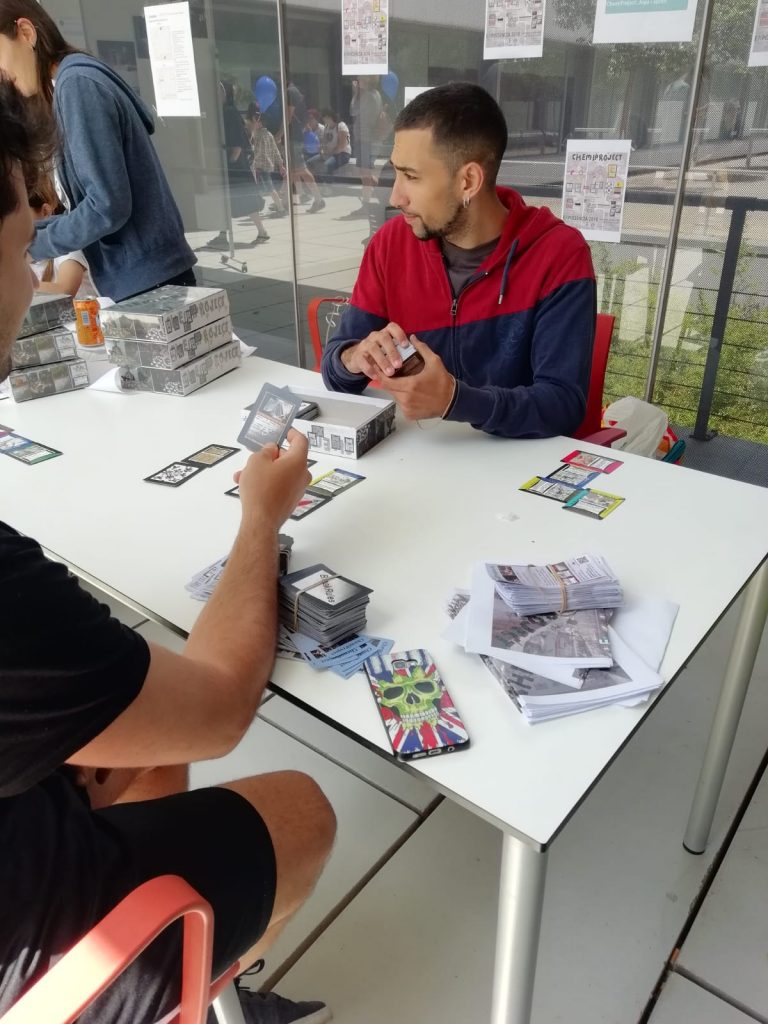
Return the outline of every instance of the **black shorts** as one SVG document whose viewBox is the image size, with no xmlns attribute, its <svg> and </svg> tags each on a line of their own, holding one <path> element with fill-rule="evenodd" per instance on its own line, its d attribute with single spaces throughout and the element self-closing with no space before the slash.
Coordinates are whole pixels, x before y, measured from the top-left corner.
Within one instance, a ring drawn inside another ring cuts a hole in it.
<svg viewBox="0 0 768 1024">
<path fill-rule="evenodd" d="M 45 784 L 47 804 L 37 799 L 38 829 L 24 837 L 27 855 L 14 862 L 14 891 L 36 894 L 33 907 L 25 897 L 25 912 L 10 922 L 4 912 L 4 929 L 13 928 L 15 948 L 25 953 L 8 959 L 8 950 L 3 950 L 7 970 L 5 998 L 13 996 L 7 986 L 10 979 L 23 988 L 139 884 L 158 875 L 173 874 L 183 877 L 212 905 L 215 914 L 213 976 L 221 974 L 260 940 L 268 925 L 274 905 L 276 874 L 274 849 L 266 825 L 251 805 L 241 795 L 222 788 L 203 789 L 150 801 L 122 804 L 93 813 L 71 782 L 60 777 Z M 152 1024 L 178 1004 L 181 957 L 181 922 L 168 928 L 78 1020 L 78 1024 Z M 55 826 L 56 821 L 67 822 L 63 830 Z M 27 812 L 23 823 L 34 825 Z"/>
</svg>

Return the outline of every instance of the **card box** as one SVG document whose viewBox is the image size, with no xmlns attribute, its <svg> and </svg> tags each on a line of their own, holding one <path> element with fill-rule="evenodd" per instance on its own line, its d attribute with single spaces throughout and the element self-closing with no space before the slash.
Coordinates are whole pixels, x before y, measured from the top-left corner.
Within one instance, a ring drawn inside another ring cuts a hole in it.
<svg viewBox="0 0 768 1024">
<path fill-rule="evenodd" d="M 227 292 L 221 289 L 167 285 L 157 289 L 122 301 L 100 312 L 101 325 L 105 336 L 115 340 L 157 341 L 166 344 L 229 315 L 229 302 Z"/>
<path fill-rule="evenodd" d="M 27 336 L 16 340 L 11 347 L 10 355 L 12 369 L 17 369 L 53 363 L 77 357 L 75 338 L 72 333 L 65 329 L 58 329 Z"/>
<path fill-rule="evenodd" d="M 319 412 L 316 418 L 309 421 L 296 418 L 291 425 L 308 437 L 310 451 L 317 454 L 325 454 L 336 458 L 357 459 L 394 431 L 396 406 L 393 400 L 366 396 L 350 395 L 318 389 L 289 387 L 288 391 L 305 400 L 318 403 Z M 249 410 L 245 409 L 242 414 L 244 420 Z"/>
<path fill-rule="evenodd" d="M 170 342 L 159 340 L 142 341 L 105 337 L 105 344 L 107 356 L 110 362 L 116 365 L 131 367 L 145 366 L 166 369 L 173 369 L 186 364 L 229 341 L 233 341 L 233 325 L 230 317 L 226 316 L 218 320 Z"/>
<path fill-rule="evenodd" d="M 240 366 L 242 357 L 239 341 L 231 341 L 183 366 L 170 370 L 153 367 L 123 367 L 120 372 L 120 385 L 123 390 L 136 390 L 180 396 L 185 396 L 233 369 Z"/>
<path fill-rule="evenodd" d="M 83 388 L 89 384 L 87 364 L 83 359 L 75 359 L 12 371 L 8 377 L 12 396 L 17 403 Z"/>
<path fill-rule="evenodd" d="M 70 295 L 56 295 L 36 294 L 32 301 L 17 336 L 19 338 L 40 333 L 58 327 L 64 323 L 75 321 L 73 301 Z"/>
</svg>

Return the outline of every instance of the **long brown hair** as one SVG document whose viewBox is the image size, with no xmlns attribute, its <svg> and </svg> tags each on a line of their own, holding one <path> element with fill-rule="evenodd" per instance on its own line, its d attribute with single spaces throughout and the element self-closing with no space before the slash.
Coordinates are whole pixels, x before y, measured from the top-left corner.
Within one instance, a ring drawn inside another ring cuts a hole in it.
<svg viewBox="0 0 768 1024">
<path fill-rule="evenodd" d="M 37 65 L 40 94 L 48 105 L 52 104 L 53 93 L 52 70 L 65 56 L 79 51 L 65 41 L 57 25 L 36 0 L 0 0 L 0 33 L 11 39 L 16 39 L 18 34 L 18 20 L 22 18 L 28 19 L 35 27 L 37 35 L 35 50 Z"/>
</svg>

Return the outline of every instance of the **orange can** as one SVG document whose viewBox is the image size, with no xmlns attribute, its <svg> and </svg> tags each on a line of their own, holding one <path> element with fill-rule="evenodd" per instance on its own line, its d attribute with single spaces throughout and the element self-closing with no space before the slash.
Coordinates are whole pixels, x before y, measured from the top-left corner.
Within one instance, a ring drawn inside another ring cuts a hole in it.
<svg viewBox="0 0 768 1024">
<path fill-rule="evenodd" d="M 100 322 L 100 306 L 97 298 L 90 298 L 75 299 L 73 304 L 76 318 L 76 328 L 78 343 L 82 346 L 96 346 L 104 344 L 104 337 Z"/>
</svg>

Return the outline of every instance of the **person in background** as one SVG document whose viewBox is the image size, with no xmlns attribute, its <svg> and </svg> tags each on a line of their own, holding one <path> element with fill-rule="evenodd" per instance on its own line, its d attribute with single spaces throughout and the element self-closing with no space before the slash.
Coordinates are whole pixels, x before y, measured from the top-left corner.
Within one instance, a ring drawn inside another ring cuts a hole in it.
<svg viewBox="0 0 768 1024">
<path fill-rule="evenodd" d="M 584 420 L 596 319 L 596 285 L 589 247 L 579 231 L 565 224 L 547 209 L 527 206 L 518 192 L 495 184 L 509 138 L 504 115 L 495 100 L 478 85 L 458 82 L 430 89 L 413 99 L 397 116 L 391 160 L 396 175 L 390 202 L 401 214 L 384 223 L 367 246 L 349 305 L 322 356 L 324 384 L 331 390 L 360 394 L 373 380 L 390 393 L 408 419 L 441 418 L 469 424 L 485 432 L 511 438 L 534 438 L 573 434 Z M 402 350 L 410 340 L 423 360 L 420 373 L 398 377 L 403 362 Z"/>
<path fill-rule="evenodd" d="M 121 624 L 59 563 L 49 560 L 33 539 L 0 522 L 0 1017 L 92 927 L 142 882 L 164 874 L 180 875 L 213 906 L 213 974 L 216 978 L 238 960 L 243 970 L 258 960 L 313 889 L 332 847 L 335 831 L 334 811 L 313 779 L 296 771 L 277 771 L 188 792 L 187 763 L 224 755 L 235 746 L 257 713 L 275 656 L 277 619 L 278 531 L 309 482 L 306 438 L 291 430 L 287 452 L 272 445 L 249 457 L 238 474 L 242 517 L 223 577 L 194 624 L 182 653 L 172 651 Z M 33 294 L 34 278 L 27 259 L 34 224 L 26 196 L 55 142 L 51 125 L 7 80 L 0 78 L 0 381 L 10 372 L 10 350 Z M 181 929 L 167 929 L 78 1018 L 78 1024 L 155 1024 L 176 1014 L 179 998 Z M 297 1002 L 240 989 L 239 998 L 246 1024 L 326 1024 L 332 1013 L 321 1001 Z"/>
<path fill-rule="evenodd" d="M 306 106 L 303 95 L 296 85 L 290 81 L 286 91 L 286 115 L 289 136 L 291 176 L 293 188 L 306 187 L 312 197 L 312 203 L 306 213 L 314 214 L 323 209 L 326 205 L 311 171 L 307 168 L 303 153 L 304 133 L 307 117 Z"/>
<path fill-rule="evenodd" d="M 88 264 L 82 252 L 74 252 L 46 260 L 32 262 L 32 270 L 38 282 L 35 290 L 46 293 L 68 294 L 75 298 L 79 292 L 92 294 L 93 290 L 88 271 Z M 64 209 L 49 181 L 43 180 L 29 195 L 29 203 L 34 221 L 62 214 Z"/>
<path fill-rule="evenodd" d="M 252 244 L 256 245 L 267 242 L 270 237 L 260 216 L 265 204 L 260 191 L 256 189 L 251 168 L 251 148 L 250 139 L 245 123 L 236 106 L 234 82 L 219 82 L 222 99 L 222 111 L 230 208 L 232 218 L 250 218 L 257 230 L 257 235 Z M 226 231 L 222 231 L 208 242 L 207 247 L 217 249 L 229 249 L 230 241 Z"/>
<path fill-rule="evenodd" d="M 303 134 L 303 154 L 305 161 L 309 167 L 313 159 L 319 156 L 321 152 L 321 131 L 318 111 L 312 108 L 307 111 L 307 118 Z"/>
<path fill-rule="evenodd" d="M 322 166 L 325 175 L 332 175 L 340 168 L 349 163 L 352 152 L 349 129 L 345 122 L 339 120 L 338 114 L 329 108 L 324 108 L 321 114 L 325 128 L 322 143 L 322 153 L 318 166 Z"/>
<path fill-rule="evenodd" d="M 254 101 L 249 104 L 245 120 L 252 150 L 251 169 L 257 188 L 262 196 L 270 195 L 274 208 L 273 217 L 283 217 L 287 215 L 287 211 L 279 193 L 274 186 L 273 174 L 278 173 L 283 179 L 287 175 L 283 158 L 272 134 L 263 123 L 262 115 L 258 103 Z"/>
<path fill-rule="evenodd" d="M 80 250 L 85 254 L 97 292 L 117 301 L 165 284 L 195 285 L 195 257 L 185 238 L 182 220 L 150 138 L 155 127 L 149 108 L 111 68 L 86 53 L 79 52 L 65 41 L 55 22 L 36 0 L 0 0 L 0 67 L 25 97 L 38 97 L 53 113 L 62 143 L 55 170 L 66 209 L 62 215 L 37 221 L 31 255 L 34 260 L 49 259 Z"/>
<path fill-rule="evenodd" d="M 364 76 L 352 82 L 353 94 L 350 104 L 350 114 L 352 121 L 352 148 L 362 186 L 360 200 L 361 206 L 338 218 L 340 220 L 367 219 L 369 215 L 368 206 L 376 180 L 373 170 L 374 163 L 373 146 L 377 138 L 379 122 L 383 107 L 380 93 L 376 85 L 378 79 L 373 76 Z"/>
</svg>

